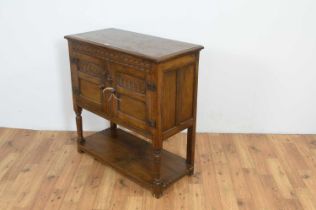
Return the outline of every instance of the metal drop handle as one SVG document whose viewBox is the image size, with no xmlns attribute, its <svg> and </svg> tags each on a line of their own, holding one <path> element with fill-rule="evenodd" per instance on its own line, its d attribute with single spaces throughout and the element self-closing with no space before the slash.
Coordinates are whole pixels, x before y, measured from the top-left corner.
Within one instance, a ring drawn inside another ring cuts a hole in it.
<svg viewBox="0 0 316 210">
<path fill-rule="evenodd" d="M 112 87 L 107 87 L 103 89 L 102 92 L 105 93 L 107 91 L 111 91 L 111 93 L 115 94 L 116 90 Z"/>
<path fill-rule="evenodd" d="M 109 101 L 113 98 L 119 101 L 121 101 L 121 99 L 120 99 L 116 96 L 116 92 L 115 88 L 111 87 L 106 87 L 106 89 L 105 87 L 102 91 L 104 95 L 106 91 L 110 91 L 111 93 L 110 97 L 108 98 L 108 102 Z"/>
</svg>

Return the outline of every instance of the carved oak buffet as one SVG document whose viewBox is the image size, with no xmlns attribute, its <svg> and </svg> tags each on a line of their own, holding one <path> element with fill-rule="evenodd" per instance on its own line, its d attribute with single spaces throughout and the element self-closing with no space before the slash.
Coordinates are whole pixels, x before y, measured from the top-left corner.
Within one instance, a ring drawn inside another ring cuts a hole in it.
<svg viewBox="0 0 316 210">
<path fill-rule="evenodd" d="M 106 29 L 80 34 L 64 36 L 68 40 L 73 98 L 73 105 L 76 116 L 78 143 L 78 152 L 88 152 L 97 159 L 109 165 L 126 176 L 145 187 L 151 189 L 155 197 L 159 198 L 165 188 L 185 175 L 192 175 L 194 170 L 194 158 L 196 123 L 196 112 L 199 52 L 203 48 L 202 46 L 116 29 Z M 81 110 L 83 109 L 90 111 L 110 121 L 110 128 L 83 138 Z M 163 140 L 185 129 L 188 129 L 187 136 L 187 152 L 186 159 L 163 149 Z M 136 136 L 117 128 L 117 124 L 139 134 Z M 150 140 L 148 142 L 137 136 L 142 136 Z"/>
</svg>

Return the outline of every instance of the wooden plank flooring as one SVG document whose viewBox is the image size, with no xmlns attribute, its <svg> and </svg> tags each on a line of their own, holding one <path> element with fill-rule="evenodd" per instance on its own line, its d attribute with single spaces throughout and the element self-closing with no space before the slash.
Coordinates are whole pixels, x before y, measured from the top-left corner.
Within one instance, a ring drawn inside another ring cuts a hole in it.
<svg viewBox="0 0 316 210">
<path fill-rule="evenodd" d="M 109 167 L 103 165 L 86 154 L 79 154 L 76 149 L 75 132 L 35 131 L 31 130 L 0 128 L 0 210 L 46 209 L 105 210 L 111 209 L 116 210 L 178 210 L 182 209 L 195 210 L 207 209 L 212 210 L 228 209 L 273 210 L 304 209 L 309 210 L 316 209 L 316 135 L 253 135 L 231 134 L 198 134 L 196 150 L 196 166 L 195 175 L 191 177 L 185 177 L 167 189 L 161 199 L 154 199 L 150 192 L 124 177 Z M 164 148 L 185 157 L 185 149 L 186 143 L 184 134 L 179 134 L 165 141 Z"/>
</svg>

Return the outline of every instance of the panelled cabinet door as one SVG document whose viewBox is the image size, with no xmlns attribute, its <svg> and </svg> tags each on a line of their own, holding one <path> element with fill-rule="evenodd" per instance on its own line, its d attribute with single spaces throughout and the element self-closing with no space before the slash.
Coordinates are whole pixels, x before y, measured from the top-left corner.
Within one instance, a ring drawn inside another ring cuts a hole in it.
<svg viewBox="0 0 316 210">
<path fill-rule="evenodd" d="M 75 64 L 76 68 L 76 75 L 74 83 L 75 83 L 76 89 L 75 93 L 78 104 L 83 106 L 92 111 L 95 111 L 102 115 L 109 116 L 112 111 L 112 106 L 109 101 L 110 93 L 104 89 L 109 86 L 110 86 L 112 82 L 110 73 L 109 73 L 106 62 L 86 55 L 78 55 L 76 58 L 72 59 Z"/>
<path fill-rule="evenodd" d="M 113 85 L 115 89 L 115 98 L 113 98 L 115 110 L 115 117 L 119 120 L 129 123 L 134 128 L 143 130 L 147 129 L 148 125 L 148 109 L 146 101 L 146 72 L 129 67 L 123 66 L 119 64 L 113 63 L 109 63 L 109 67 L 113 75 Z"/>
</svg>

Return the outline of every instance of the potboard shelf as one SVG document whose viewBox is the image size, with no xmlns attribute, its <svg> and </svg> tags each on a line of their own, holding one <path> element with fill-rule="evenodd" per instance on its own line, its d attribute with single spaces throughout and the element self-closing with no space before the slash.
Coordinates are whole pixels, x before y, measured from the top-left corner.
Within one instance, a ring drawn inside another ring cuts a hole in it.
<svg viewBox="0 0 316 210">
<path fill-rule="evenodd" d="M 84 143 L 79 145 L 79 149 L 84 152 L 91 154 L 100 161 L 112 167 L 124 175 L 127 176 L 136 182 L 145 186 L 148 188 L 152 188 L 154 180 L 153 168 L 154 166 L 153 152 L 152 145 L 148 142 L 120 129 L 112 130 L 109 128 L 86 137 Z M 161 155 L 161 174 L 162 186 L 166 187 L 187 174 L 186 160 L 179 156 L 163 149 Z"/>
</svg>

